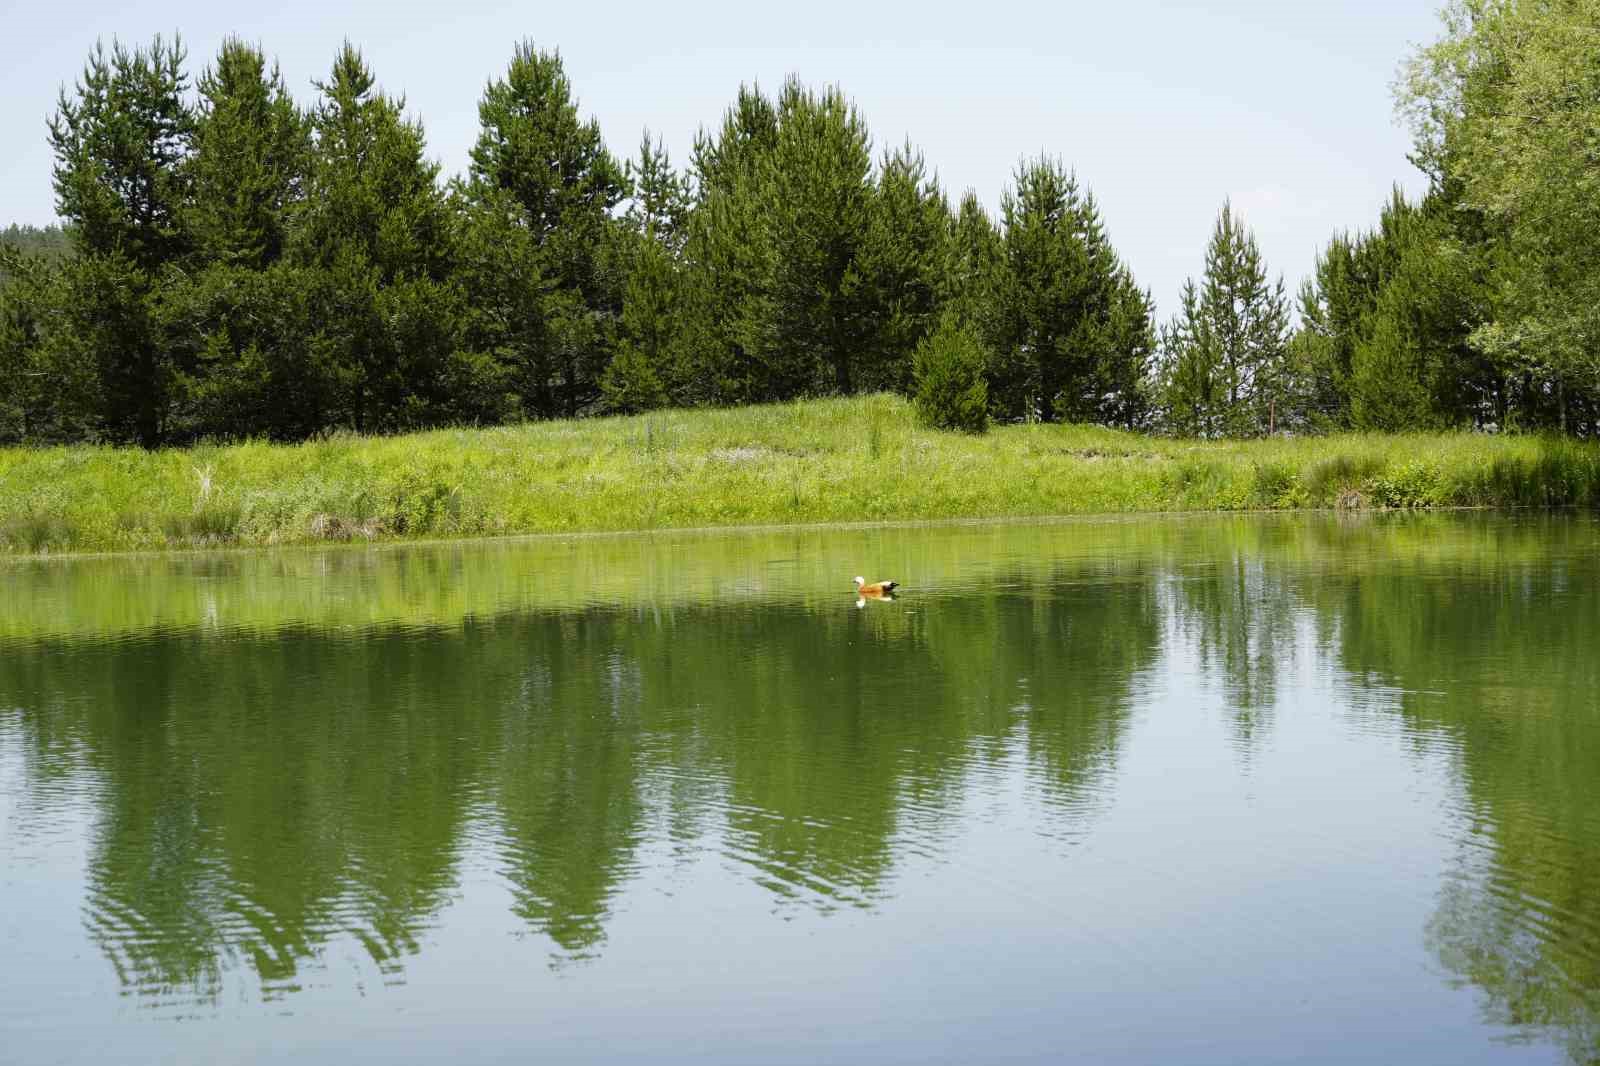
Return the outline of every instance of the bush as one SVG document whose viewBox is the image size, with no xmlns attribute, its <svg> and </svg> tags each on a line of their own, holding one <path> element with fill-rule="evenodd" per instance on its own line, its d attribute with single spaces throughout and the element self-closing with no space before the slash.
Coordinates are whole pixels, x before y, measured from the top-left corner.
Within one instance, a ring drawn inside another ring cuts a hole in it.
<svg viewBox="0 0 1600 1066">
<path fill-rule="evenodd" d="M 914 355 L 915 402 L 921 420 L 929 426 L 971 433 L 984 433 L 989 426 L 987 382 L 984 375 L 988 360 L 986 348 L 973 329 L 946 315 L 934 333 L 922 341 Z"/>
</svg>

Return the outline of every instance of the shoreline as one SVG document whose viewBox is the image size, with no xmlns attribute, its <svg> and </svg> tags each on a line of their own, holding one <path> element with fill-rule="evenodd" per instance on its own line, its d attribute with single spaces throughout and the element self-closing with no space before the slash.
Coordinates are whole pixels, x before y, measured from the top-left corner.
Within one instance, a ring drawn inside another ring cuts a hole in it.
<svg viewBox="0 0 1600 1066">
<path fill-rule="evenodd" d="M 369 547 L 467 541 L 950 523 L 1037 522 L 1185 515 L 1466 509 L 1547 510 L 1600 506 L 1600 444 L 1557 438 L 1445 433 L 1201 441 L 1160 438 L 1086 425 L 1013 425 L 976 437 L 923 428 L 901 397 L 878 395 L 746 408 L 666 411 L 645 415 L 365 438 L 347 435 L 298 444 L 239 443 L 154 451 L 94 446 L 0 450 L 0 560 L 247 550 L 344 544 Z"/>
<path fill-rule="evenodd" d="M 577 541 L 647 539 L 665 537 L 703 538 L 723 536 L 887 530 L 946 529 L 1064 525 L 1111 525 L 1131 523 L 1148 519 L 1165 522 L 1241 518 L 1339 517 L 1354 520 L 1409 515 L 1474 514 L 1549 515 L 1582 513 L 1577 507 L 1522 507 L 1485 504 L 1403 508 L 1399 507 L 1364 508 L 1357 510 L 1326 507 L 1146 511 L 874 520 L 854 522 L 799 522 L 714 526 L 489 534 L 470 536 L 327 541 L 298 541 L 269 544 L 236 543 L 119 550 L 60 551 L 28 554 L 0 551 L 0 568 L 9 563 L 39 563 L 93 560 L 229 557 L 255 554 L 339 551 L 382 552 L 424 548 L 533 545 Z"/>
</svg>

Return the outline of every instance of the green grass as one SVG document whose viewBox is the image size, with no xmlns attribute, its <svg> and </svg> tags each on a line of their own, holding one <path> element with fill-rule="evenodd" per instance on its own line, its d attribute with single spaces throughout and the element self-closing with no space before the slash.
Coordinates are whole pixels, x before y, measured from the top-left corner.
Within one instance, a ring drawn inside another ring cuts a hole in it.
<svg viewBox="0 0 1600 1066">
<path fill-rule="evenodd" d="M 252 443 L 150 452 L 129 448 L 0 449 L 0 553 L 31 554 L 778 524 L 1173 511 L 1474 506 L 1592 506 L 1600 501 L 1600 446 L 1550 438 L 1461 434 L 1349 435 L 1291 440 L 1202 442 L 1158 439 L 1091 426 L 1009 426 L 980 437 L 924 429 L 899 397 L 877 396 L 725 410 L 672 411 L 643 416 L 441 431 L 386 439 L 339 436 L 292 446 Z"/>
</svg>

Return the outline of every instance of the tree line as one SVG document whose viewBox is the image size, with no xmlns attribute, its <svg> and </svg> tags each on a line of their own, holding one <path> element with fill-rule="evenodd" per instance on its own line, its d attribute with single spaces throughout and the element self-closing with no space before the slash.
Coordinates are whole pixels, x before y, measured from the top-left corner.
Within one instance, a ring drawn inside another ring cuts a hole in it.
<svg viewBox="0 0 1600 1066">
<path fill-rule="evenodd" d="M 1600 405 L 1583 257 L 1596 254 L 1578 239 L 1547 264 L 1562 224 L 1523 234 L 1532 213 L 1500 186 L 1530 180 L 1528 168 L 1491 167 L 1496 131 L 1482 127 L 1519 89 L 1516 64 L 1474 45 L 1488 18 L 1468 19 L 1414 59 L 1401 99 L 1414 113 L 1429 193 L 1416 204 L 1397 192 L 1371 232 L 1334 237 L 1299 294 L 1299 319 L 1240 216 L 1224 204 L 1199 279 L 1185 286 L 1178 313 L 1165 325 L 1111 242 L 1093 194 L 1063 162 L 1046 155 L 1020 162 L 993 218 L 971 191 L 953 201 L 912 143 L 877 150 L 863 116 L 838 88 L 813 89 L 791 78 L 774 94 L 743 86 L 718 125 L 701 130 L 682 169 L 647 132 L 632 157 L 618 159 L 580 109 L 559 55 L 522 42 L 479 100 L 480 131 L 463 174 L 445 182 L 403 100 L 383 92 L 359 50 L 346 43 L 304 107 L 258 47 L 230 39 L 191 85 L 180 41 L 96 48 L 48 123 L 60 230 L 7 229 L 0 243 L 0 441 L 179 443 L 208 438 L 301 439 L 334 429 L 377 432 L 885 390 L 945 397 L 943 423 L 977 429 L 991 420 L 1085 421 L 1209 437 L 1350 428 L 1474 427 L 1592 432 Z M 1592 208 L 1571 195 L 1538 207 L 1577 222 Z M 1548 161 L 1549 181 L 1569 180 L 1587 164 L 1570 154 Z M 1530 48 L 1525 26 L 1500 29 L 1505 48 Z"/>
</svg>

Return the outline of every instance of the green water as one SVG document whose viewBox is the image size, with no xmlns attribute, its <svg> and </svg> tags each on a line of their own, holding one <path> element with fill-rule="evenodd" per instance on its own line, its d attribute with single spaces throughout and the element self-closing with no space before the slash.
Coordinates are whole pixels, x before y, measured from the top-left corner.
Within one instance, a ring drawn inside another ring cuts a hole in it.
<svg viewBox="0 0 1600 1066">
<path fill-rule="evenodd" d="M 1600 527 L 1588 518 L 1440 516 L 1346 520 L 1313 516 L 599 538 L 412 548 L 0 563 L 0 1062 L 1286 1062 L 1594 1062 L 1600 1048 Z M 856 605 L 851 576 L 904 581 L 897 600 Z"/>
</svg>

